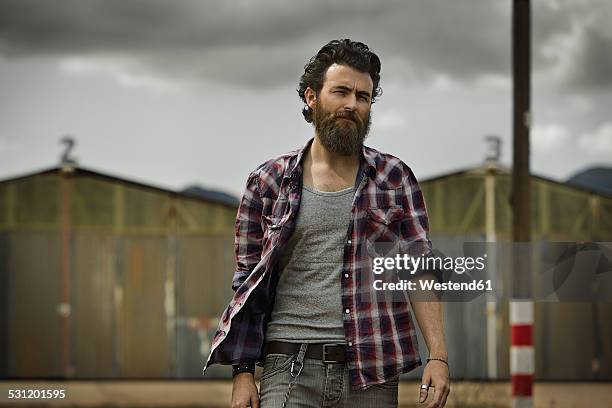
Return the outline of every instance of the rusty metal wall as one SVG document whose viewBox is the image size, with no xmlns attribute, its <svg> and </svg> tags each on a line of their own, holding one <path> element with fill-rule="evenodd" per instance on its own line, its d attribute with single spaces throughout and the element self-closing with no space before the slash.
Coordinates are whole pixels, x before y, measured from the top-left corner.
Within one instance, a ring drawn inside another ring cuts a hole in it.
<svg viewBox="0 0 612 408">
<path fill-rule="evenodd" d="M 612 303 L 606 302 L 593 303 L 535 302 L 535 378 L 549 380 L 612 380 Z M 533 241 L 612 241 L 612 199 L 537 179 L 532 179 L 534 221 L 533 226 Z M 484 199 L 477 187 L 479 183 L 484 190 L 484 176 L 472 175 L 452 176 L 421 184 L 428 207 L 434 245 L 446 253 L 452 253 L 452 247 L 465 242 L 484 241 L 474 233 L 484 234 Z M 485 303 L 459 304 L 445 305 L 447 332 L 447 345 L 453 373 L 457 378 L 476 379 L 487 378 L 486 361 Z M 496 233 L 500 242 L 510 238 L 511 215 L 509 204 L 510 178 L 506 175 L 498 175 L 496 179 L 495 204 Z M 498 374 L 500 378 L 509 379 L 509 331 L 507 302 L 499 302 L 496 306 L 497 326 Z M 511 272 L 508 268 L 501 277 L 504 287 L 509 287 L 512 279 Z M 416 378 L 422 370 L 418 370 L 406 377 Z M 423 339 L 419 336 L 420 344 L 424 345 Z M 423 346 L 421 355 L 427 352 Z"/>
<path fill-rule="evenodd" d="M 0 231 L 0 378 L 8 376 L 9 369 L 8 364 L 8 328 L 9 310 L 8 295 L 9 291 L 8 284 L 8 279 L 9 273 L 7 264 L 9 255 L 8 239 L 8 235 L 6 232 Z M 2 202 L 1 193 L 0 191 L 0 202 Z"/>
<path fill-rule="evenodd" d="M 535 315 L 536 319 L 535 331 L 536 347 L 536 377 L 551 380 L 563 380 L 612 379 L 612 358 L 611 354 L 612 338 L 610 328 L 612 324 L 612 303 L 563 302 L 561 303 L 536 303 Z"/>
<path fill-rule="evenodd" d="M 10 249 L 8 256 L 8 303 L 9 307 L 8 324 L 8 370 L 10 376 L 19 378 L 32 377 L 62 377 L 62 369 L 60 347 L 59 318 L 55 308 L 59 301 L 59 239 L 57 233 L 47 232 L 32 233 L 19 231 L 8 234 L 8 245 Z"/>
<path fill-rule="evenodd" d="M 119 331 L 119 344 L 118 348 L 121 364 L 120 371 L 123 378 L 163 378 L 167 376 L 167 346 L 166 317 L 164 309 L 165 293 L 164 293 L 166 250 L 165 239 L 156 237 L 126 237 L 122 241 L 120 281 L 123 289 L 122 298 L 119 307 L 117 327 Z"/>
<path fill-rule="evenodd" d="M 231 281 L 235 267 L 233 252 L 226 250 L 233 247 L 233 236 L 211 236 L 182 236 L 179 242 L 177 296 L 177 378 L 201 378 L 202 368 L 210 350 L 210 342 L 217 327 L 219 317 L 232 296 Z M 214 367 L 210 374 L 211 378 L 217 376 L 226 377 L 228 373 L 227 367 Z"/>
<path fill-rule="evenodd" d="M 69 186 L 69 255 L 68 265 L 70 293 L 69 368 L 64 367 L 59 310 L 62 248 L 60 215 L 61 207 L 60 174 L 44 174 L 0 183 L 0 295 L 4 295 L 0 300 L 0 373 L 1 377 L 142 378 L 173 378 L 181 375 L 199 378 L 209 332 L 202 329 L 201 322 L 211 325 L 228 299 L 233 268 L 233 227 L 236 209 L 228 206 L 184 197 L 168 192 L 76 172 L 65 176 Z"/>
<path fill-rule="evenodd" d="M 115 276 L 116 252 L 117 239 L 110 235 L 86 233 L 80 233 L 73 237 L 74 247 L 73 254 L 72 287 L 72 356 L 74 368 L 74 376 L 78 378 L 112 378 L 119 375 L 120 371 L 115 351 L 117 330 L 116 325 L 116 312 L 114 292 L 118 284 Z"/>
</svg>

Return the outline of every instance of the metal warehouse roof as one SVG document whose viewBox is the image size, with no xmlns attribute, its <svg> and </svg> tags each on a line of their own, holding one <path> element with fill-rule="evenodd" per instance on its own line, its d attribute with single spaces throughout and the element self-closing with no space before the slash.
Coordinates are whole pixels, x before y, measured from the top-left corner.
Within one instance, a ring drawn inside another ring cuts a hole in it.
<svg viewBox="0 0 612 408">
<path fill-rule="evenodd" d="M 161 192 L 180 197 L 184 197 L 197 200 L 234 207 L 239 206 L 239 199 L 231 194 L 216 190 L 207 189 L 199 186 L 192 186 L 187 188 L 182 191 L 176 191 L 146 183 L 140 182 L 90 169 L 79 166 L 70 166 L 69 168 L 74 174 L 83 175 L 106 180 L 107 181 L 123 183 L 133 186 Z M 59 174 L 66 169 L 58 165 L 53 167 L 31 172 L 24 174 L 3 179 L 0 179 L 0 183 L 2 183 L 24 179 L 39 175 Z"/>
<path fill-rule="evenodd" d="M 495 174 L 506 176 L 512 176 L 512 169 L 503 165 L 490 163 L 486 163 L 480 166 L 467 167 L 447 173 L 443 173 L 432 177 L 424 178 L 419 178 L 419 183 L 426 183 L 441 180 L 452 177 L 467 175 L 483 175 L 488 172 Z M 534 179 L 562 186 L 579 191 L 597 195 L 608 198 L 612 198 L 612 194 L 608 194 L 602 191 L 573 183 L 571 180 L 566 182 L 556 180 L 532 173 L 529 175 Z"/>
</svg>

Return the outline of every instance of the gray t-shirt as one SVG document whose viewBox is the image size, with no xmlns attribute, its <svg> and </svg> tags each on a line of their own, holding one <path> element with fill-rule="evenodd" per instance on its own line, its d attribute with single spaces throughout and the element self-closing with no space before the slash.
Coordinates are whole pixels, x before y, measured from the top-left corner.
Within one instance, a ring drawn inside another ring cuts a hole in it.
<svg viewBox="0 0 612 408">
<path fill-rule="evenodd" d="M 267 327 L 266 341 L 274 340 L 278 341 L 316 343 L 345 341 L 341 297 L 341 273 L 343 265 L 344 249 L 355 189 L 353 187 L 335 192 L 322 192 L 303 186 L 300 206 L 294 230 L 284 250 L 279 263 L 280 278 L 277 287 L 274 307 Z"/>
</svg>

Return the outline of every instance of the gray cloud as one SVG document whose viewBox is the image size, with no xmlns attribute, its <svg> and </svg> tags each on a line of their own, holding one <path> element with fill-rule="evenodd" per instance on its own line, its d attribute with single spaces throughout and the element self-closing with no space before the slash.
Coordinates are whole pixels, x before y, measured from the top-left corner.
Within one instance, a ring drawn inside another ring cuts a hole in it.
<svg viewBox="0 0 612 408">
<path fill-rule="evenodd" d="M 253 86 L 269 86 L 275 83 L 295 82 L 304 63 L 320 46 L 331 38 L 348 37 L 364 41 L 382 55 L 384 79 L 386 65 L 391 68 L 391 75 L 407 81 L 427 81 L 440 75 L 461 81 L 476 79 L 484 75 L 510 76 L 510 24 L 511 2 L 482 0 L 448 1 L 442 0 L 412 1 L 318 0 L 308 1 L 257 0 L 208 1 L 192 0 L 62 0 L 50 2 L 43 0 L 0 0 L 0 53 L 7 58 L 36 55 L 60 57 L 75 56 L 124 62 L 135 74 L 155 75 L 171 80 L 218 80 Z M 534 63 L 537 70 L 556 69 L 565 51 L 573 53 L 564 72 L 564 83 L 571 88 L 610 83 L 610 36 L 605 31 L 606 19 L 592 17 L 592 3 L 599 9 L 611 10 L 611 6 L 603 1 L 534 1 Z M 581 37 L 581 45 L 575 49 L 558 49 L 555 55 L 550 55 L 561 37 L 570 35 L 577 25 L 588 28 Z"/>
<path fill-rule="evenodd" d="M 260 78 L 259 83 L 267 85 L 270 80 L 296 80 L 295 75 L 285 69 L 299 67 L 325 42 L 332 38 L 350 36 L 368 43 L 388 57 L 407 61 L 413 74 L 423 77 L 440 74 L 462 78 L 472 78 L 484 73 L 508 73 L 507 40 L 504 36 L 504 11 L 491 1 L 470 0 L 465 3 L 439 1 L 418 1 L 406 2 L 398 0 L 379 2 L 349 0 L 300 2 L 235 0 L 222 2 L 189 0 L 172 1 L 114 0 L 68 0 L 56 1 L 16 0 L 0 2 L 0 52 L 7 57 L 34 55 L 80 55 L 100 57 L 108 56 L 132 59 L 158 74 L 191 78 L 201 77 L 216 80 L 234 80 L 253 85 L 253 78 Z"/>
<path fill-rule="evenodd" d="M 566 92 L 587 92 L 597 89 L 612 87 L 612 31 L 609 22 L 612 18 L 612 3 L 605 0 L 550 0 L 534 2 L 534 66 L 541 71 L 549 70 L 554 73 L 560 89 Z"/>
<path fill-rule="evenodd" d="M 567 84 L 573 87 L 589 90 L 595 90 L 603 86 L 608 87 L 612 86 L 612 38 L 595 29 L 590 28 L 586 29 L 581 39 L 582 46 L 578 49 L 574 55 L 576 63 L 572 65 L 570 70 L 566 79 Z"/>
<path fill-rule="evenodd" d="M 308 3 L 265 0 L 256 2 L 241 0 L 223 1 L 177 0 L 173 1 L 155 0 L 59 0 L 51 3 L 43 0 L 2 0 L 0 4 L 0 35 L 5 41 L 5 53 L 16 56 L 29 53 L 51 53 L 137 51 L 170 51 L 176 49 L 200 49 L 257 44 L 267 45 L 282 42 L 301 37 L 322 20 L 334 21 L 341 18 L 349 19 L 363 15 L 374 15 L 381 9 L 366 1 L 348 2 L 327 2 L 320 0 Z"/>
</svg>

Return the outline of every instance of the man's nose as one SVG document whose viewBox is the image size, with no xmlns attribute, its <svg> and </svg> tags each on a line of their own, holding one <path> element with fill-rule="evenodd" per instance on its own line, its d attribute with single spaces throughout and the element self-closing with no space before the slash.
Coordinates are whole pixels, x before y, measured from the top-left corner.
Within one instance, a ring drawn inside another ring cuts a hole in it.
<svg viewBox="0 0 612 408">
<path fill-rule="evenodd" d="M 357 107 L 357 100 L 355 95 L 354 94 L 350 94 L 345 98 L 344 105 L 344 110 L 349 111 L 355 111 Z"/>
</svg>

